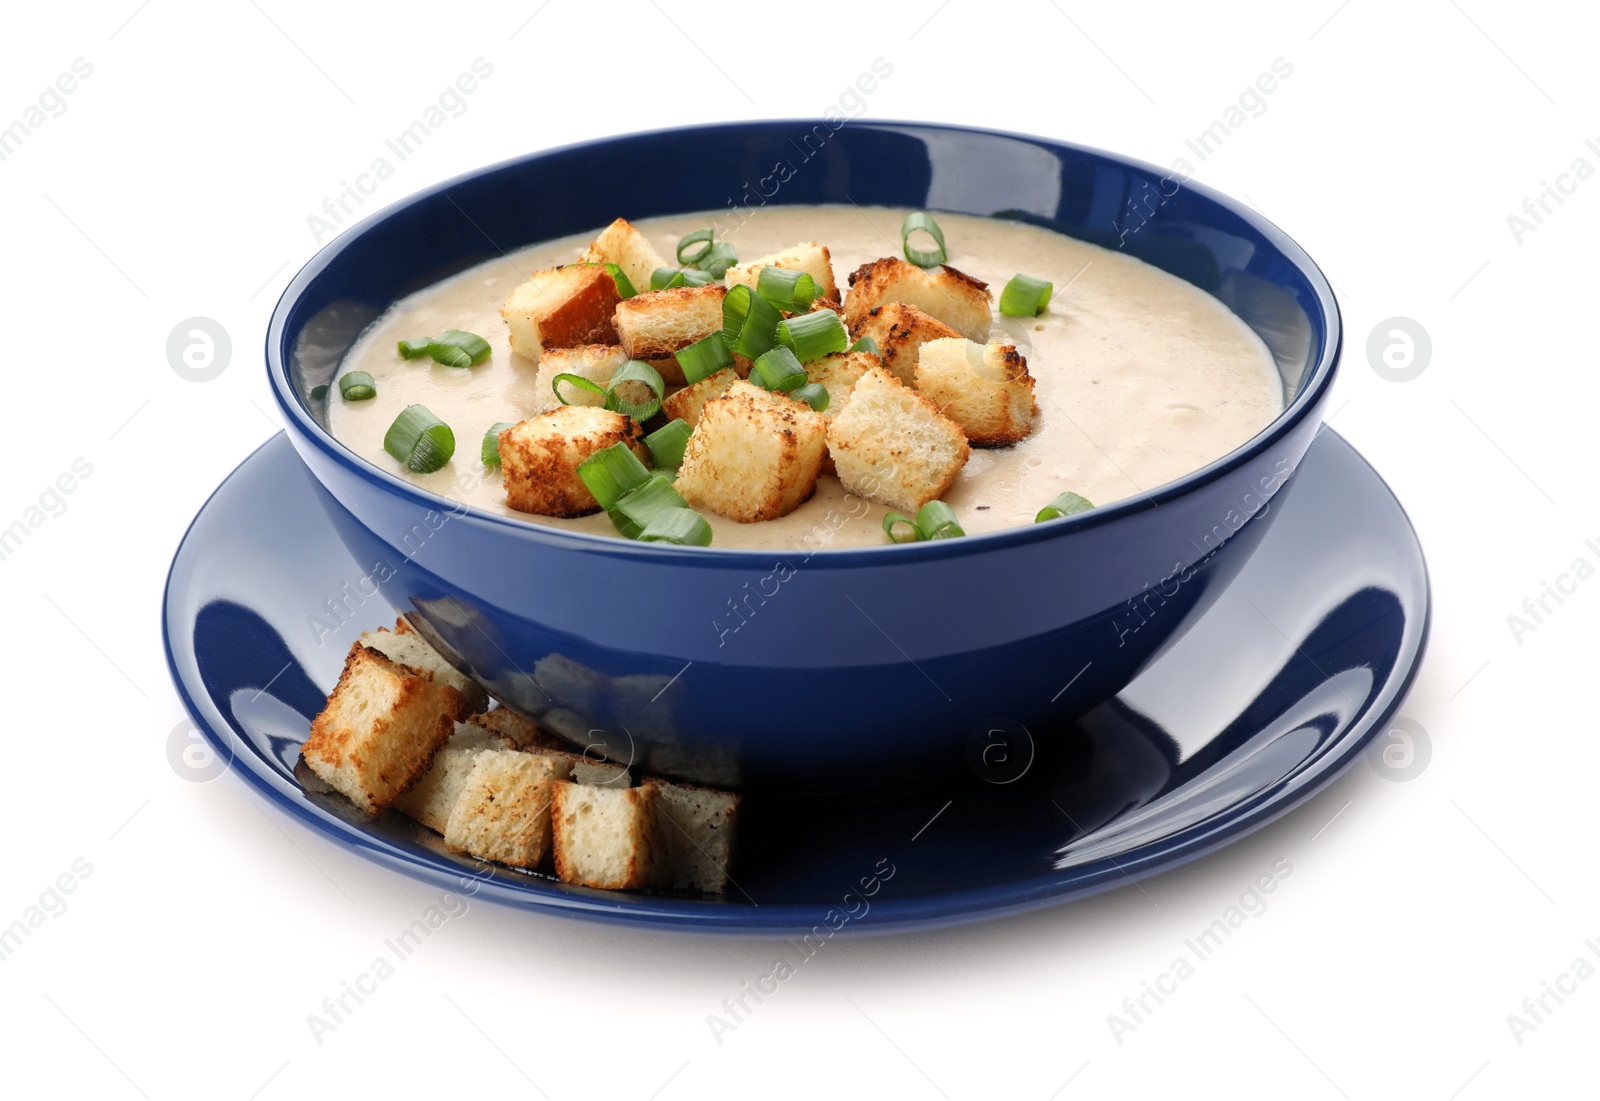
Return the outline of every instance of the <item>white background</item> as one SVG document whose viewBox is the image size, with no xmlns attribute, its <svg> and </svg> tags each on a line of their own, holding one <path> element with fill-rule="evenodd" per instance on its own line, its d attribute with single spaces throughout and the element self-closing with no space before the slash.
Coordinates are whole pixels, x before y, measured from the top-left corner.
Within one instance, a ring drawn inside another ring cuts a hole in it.
<svg viewBox="0 0 1600 1101">
<path fill-rule="evenodd" d="M 1583 1093 L 1600 1006 L 1600 981 L 1586 981 L 1519 1043 L 1506 1021 L 1600 936 L 1594 862 L 1596 746 L 1591 715 L 1600 585 L 1586 581 L 1520 640 L 1506 621 L 1600 537 L 1594 494 L 1595 250 L 1600 181 L 1583 180 L 1538 230 L 1515 238 L 1506 217 L 1581 156 L 1600 169 L 1593 25 L 1566 8 L 1484 0 L 1155 6 L 937 1 L 880 6 L 626 4 L 340 5 L 289 0 L 8 6 L 0 126 L 19 116 L 78 57 L 94 71 L 0 167 L 9 395 L 0 527 L 18 518 L 79 457 L 93 466 L 66 504 L 0 565 L 8 632 L 9 749 L 0 925 L 11 922 L 80 857 L 93 871 L 0 968 L 0 1090 L 108 1097 L 285 1097 L 454 1091 L 552 1096 L 1168 1097 L 1229 1096 L 1481 1098 Z M 705 1018 L 772 964 L 774 946 L 599 928 L 480 904 L 435 935 L 340 1028 L 315 1042 L 305 1020 L 438 897 L 432 888 L 360 860 L 267 809 L 234 777 L 194 784 L 167 762 L 167 736 L 184 717 L 159 650 L 158 594 L 179 535 L 212 488 L 277 427 L 258 351 L 277 294 L 316 247 L 306 219 L 479 56 L 494 74 L 371 199 L 371 210 L 442 178 L 522 152 L 598 136 L 694 121 L 820 115 L 879 56 L 893 65 L 865 115 L 992 125 L 1099 145 L 1165 165 L 1281 56 L 1294 73 L 1193 175 L 1255 205 L 1303 244 L 1336 282 L 1349 331 L 1333 421 L 1378 467 L 1410 510 L 1430 559 L 1436 600 L 1431 650 L 1403 714 L 1426 728 L 1433 756 L 1416 779 L 1391 784 L 1364 763 L 1279 823 L 1188 869 L 1078 905 L 945 932 L 833 942 L 719 1046 Z M 1278 859 L 1294 868 L 1260 913 L 1134 1032 L 1114 1040 L 1106 1020 Z M 165 359 L 168 331 L 194 314 L 217 319 L 233 337 L 231 366 L 205 385 L 181 379 Z M 1434 358 L 1415 382 L 1388 382 L 1367 364 L 1367 334 L 1397 314 L 1431 333 Z"/>
</svg>

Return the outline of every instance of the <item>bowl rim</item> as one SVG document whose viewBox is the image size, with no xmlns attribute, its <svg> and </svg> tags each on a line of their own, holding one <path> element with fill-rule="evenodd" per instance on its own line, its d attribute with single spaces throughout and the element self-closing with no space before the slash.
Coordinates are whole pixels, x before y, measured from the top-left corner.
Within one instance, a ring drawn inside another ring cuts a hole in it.
<svg viewBox="0 0 1600 1101">
<path fill-rule="evenodd" d="M 293 390 L 284 345 L 288 320 L 306 289 L 345 251 L 388 218 L 474 179 L 557 155 L 637 139 L 687 133 L 730 132 L 829 124 L 822 119 L 757 119 L 640 130 L 571 142 L 474 168 L 398 199 L 349 226 L 321 248 L 298 270 L 275 303 L 265 337 L 265 358 L 274 399 L 296 434 L 312 442 L 323 455 L 352 473 L 425 510 L 447 512 L 548 546 L 623 557 L 709 561 L 766 568 L 782 551 L 774 548 L 692 547 L 634 541 L 608 535 L 565 530 L 490 512 L 420 487 L 367 461 L 334 438 L 311 414 Z M 1249 206 L 1187 176 L 1181 185 L 1248 224 L 1301 273 L 1313 291 L 1326 334 L 1321 351 L 1295 395 L 1266 427 L 1219 458 L 1139 495 L 1056 520 L 951 539 L 862 547 L 826 547 L 805 551 L 805 564 L 845 567 L 874 563 L 958 557 L 1058 538 L 1070 532 L 1087 530 L 1179 499 L 1249 463 L 1291 433 L 1325 396 L 1333 380 L 1343 347 L 1343 319 L 1330 282 L 1310 256 L 1293 238 Z M 1006 130 L 910 120 L 848 120 L 845 124 L 859 129 L 927 130 L 1002 138 L 1111 161 L 1162 178 L 1171 177 L 1171 171 L 1141 160 L 1088 145 Z"/>
</svg>

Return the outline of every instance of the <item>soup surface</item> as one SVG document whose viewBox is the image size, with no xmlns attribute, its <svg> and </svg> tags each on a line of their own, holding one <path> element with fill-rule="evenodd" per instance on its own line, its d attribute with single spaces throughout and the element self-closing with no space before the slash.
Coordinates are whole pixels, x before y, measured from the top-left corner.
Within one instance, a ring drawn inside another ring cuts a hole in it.
<svg viewBox="0 0 1600 1101">
<path fill-rule="evenodd" d="M 1200 289 L 1137 259 L 1026 224 L 940 212 L 950 265 L 990 283 L 996 302 L 1005 283 L 1018 271 L 1051 281 L 1055 289 L 1048 310 L 1036 319 L 995 318 L 994 338 L 1014 342 L 1027 359 L 1040 412 L 1032 435 L 1010 448 L 974 449 L 961 475 L 944 497 L 969 535 L 1034 523 L 1035 513 L 1067 489 L 1101 505 L 1140 495 L 1221 457 L 1265 428 L 1283 408 L 1283 385 L 1266 346 L 1236 315 Z M 594 236 L 585 234 L 535 245 L 461 273 L 393 304 L 355 343 L 339 371 L 366 371 L 375 379 L 376 398 L 347 403 L 332 386 L 328 401 L 331 434 L 363 458 L 424 488 L 487 511 L 564 529 L 616 535 L 605 513 L 570 520 L 533 516 L 506 508 L 499 471 L 482 466 L 479 442 L 492 423 L 522 419 L 543 404 L 534 391 L 536 364 L 513 353 L 498 309 L 513 289 L 535 271 L 574 261 Z M 842 296 L 851 270 L 880 257 L 902 255 L 898 231 L 907 210 L 848 206 L 790 206 L 758 209 L 734 230 L 720 233 L 746 262 L 809 240 L 828 246 Z M 701 510 L 714 529 L 713 547 L 805 549 L 883 544 L 883 507 L 847 494 L 837 478 L 824 474 L 811 501 L 778 520 L 744 524 Z M 399 412 L 419 402 L 452 428 L 458 445 L 450 464 L 431 474 L 412 474 L 383 449 L 384 436 Z M 396 341 L 423 339 L 453 327 L 487 338 L 493 355 L 478 367 L 460 369 L 397 355 Z M 727 215 L 704 213 L 642 220 L 635 224 L 670 261 L 680 237 Z"/>
</svg>

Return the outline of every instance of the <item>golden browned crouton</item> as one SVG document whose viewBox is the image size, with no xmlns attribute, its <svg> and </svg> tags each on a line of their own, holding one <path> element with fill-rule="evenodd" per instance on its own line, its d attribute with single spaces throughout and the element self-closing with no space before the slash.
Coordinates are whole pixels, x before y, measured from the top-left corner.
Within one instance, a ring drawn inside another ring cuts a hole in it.
<svg viewBox="0 0 1600 1101">
<path fill-rule="evenodd" d="M 580 258 L 582 262 L 595 264 L 614 263 L 620 268 L 638 292 L 648 291 L 652 273 L 658 268 L 668 265 L 640 231 L 624 219 L 618 218 L 601 232 Z"/>
<path fill-rule="evenodd" d="M 1033 394 L 1034 383 L 1024 358 L 1011 343 L 983 345 L 958 337 L 929 341 L 922 346 L 916 370 L 916 388 L 944 414 L 961 426 L 971 444 L 985 447 L 1010 445 L 1026 437 L 1033 427 L 1038 411 Z"/>
<path fill-rule="evenodd" d="M 481 686 L 459 671 L 435 649 L 402 616 L 397 618 L 393 629 L 383 628 L 363 633 L 357 640 L 360 644 L 376 649 L 392 660 L 418 674 L 454 687 L 462 696 L 469 710 L 487 706 L 487 694 Z"/>
<path fill-rule="evenodd" d="M 539 357 L 534 384 L 534 402 L 529 412 L 535 413 L 548 411 L 563 404 L 555 392 L 554 381 L 561 374 L 572 374 L 588 379 L 603 389 L 607 388 L 615 371 L 628 361 L 628 356 L 619 345 L 590 344 L 566 348 L 546 348 Z M 566 404 L 602 407 L 605 401 L 604 394 L 596 394 L 564 382 L 560 390 Z"/>
<path fill-rule="evenodd" d="M 768 265 L 785 269 L 802 271 L 811 275 L 818 289 L 818 298 L 837 301 L 839 296 L 831 265 L 831 257 L 827 248 L 814 242 L 806 242 L 744 264 L 733 265 L 726 272 L 724 280 L 727 287 L 744 284 L 755 290 L 761 268 Z"/>
<path fill-rule="evenodd" d="M 920 346 L 931 340 L 961 336 L 957 331 L 913 306 L 900 302 L 892 302 L 870 309 L 851 334 L 854 339 L 869 337 L 876 343 L 882 366 L 904 384 L 910 386 L 915 385 L 915 370 Z"/>
<path fill-rule="evenodd" d="M 819 475 L 826 443 L 827 419 L 804 403 L 738 380 L 724 394 L 707 402 L 688 444 L 675 486 L 690 505 L 702 507 L 743 523 L 774 519 L 792 511 L 812 495 Z"/>
<path fill-rule="evenodd" d="M 552 821 L 556 872 L 563 881 L 603 889 L 640 889 L 669 886 L 672 876 L 668 844 L 655 811 L 660 789 L 649 783 L 636 787 L 607 787 L 559 781 L 553 785 Z"/>
<path fill-rule="evenodd" d="M 958 476 L 970 453 L 967 439 L 958 424 L 941 415 L 927 399 L 881 368 L 870 369 L 858 380 L 845 407 L 828 423 L 828 445 L 840 480 L 848 491 L 910 514 L 929 501 L 940 498 Z"/>
<path fill-rule="evenodd" d="M 809 381 L 823 386 L 829 393 L 829 404 L 822 414 L 831 421 L 847 404 L 855 384 L 866 371 L 881 365 L 878 355 L 862 352 L 848 352 L 833 354 L 805 364 Z M 831 455 L 825 451 L 822 466 L 823 474 L 835 474 L 836 469 Z"/>
<path fill-rule="evenodd" d="M 488 748 L 514 749 L 509 741 L 479 726 L 468 723 L 457 723 L 453 734 L 437 752 L 429 769 L 411 788 L 397 797 L 392 805 L 396 809 L 437 833 L 444 834 L 451 813 L 466 783 L 478 754 Z"/>
<path fill-rule="evenodd" d="M 844 320 L 853 333 L 872 309 L 893 302 L 901 302 L 915 307 L 965 336 L 978 341 L 986 340 L 992 322 L 987 284 L 948 266 L 925 270 L 897 257 L 886 257 L 862 266 L 850 275 L 844 306 Z"/>
<path fill-rule="evenodd" d="M 309 767 L 320 778 L 370 814 L 378 813 L 429 771 L 435 752 L 447 741 L 466 708 L 458 690 L 418 674 L 358 642 L 352 645 L 338 683 L 314 721 L 301 751 Z"/>
<path fill-rule="evenodd" d="M 558 758 L 537 756 L 513 750 L 483 749 L 476 755 L 473 767 L 449 816 L 443 836 L 448 847 L 483 859 L 526 868 L 538 867 L 550 852 L 552 787 L 567 777 L 571 766 Z"/>
<path fill-rule="evenodd" d="M 612 313 L 621 300 L 613 277 L 601 267 L 580 264 L 537 272 L 513 291 L 500 310 L 508 327 L 513 350 L 524 358 L 536 360 L 545 348 L 563 348 L 591 344 L 613 345 L 618 343 Z"/>
<path fill-rule="evenodd" d="M 593 454 L 623 441 L 646 463 L 650 461 L 648 448 L 642 441 L 642 427 L 622 413 L 585 406 L 563 406 L 507 428 L 498 436 L 508 506 L 519 511 L 558 517 L 575 517 L 599 511 L 600 506 L 578 475 L 578 466 Z"/>
<path fill-rule="evenodd" d="M 613 320 L 621 343 L 630 358 L 652 361 L 670 359 L 674 353 L 721 329 L 723 325 L 722 306 L 726 288 L 708 285 L 700 287 L 678 287 L 660 291 L 641 293 L 616 305 Z"/>
<path fill-rule="evenodd" d="M 695 383 L 687 386 L 668 396 L 663 403 L 663 410 L 668 419 L 682 419 L 692 427 L 697 424 L 706 402 L 726 392 L 740 377 L 733 368 L 724 368 Z"/>
</svg>

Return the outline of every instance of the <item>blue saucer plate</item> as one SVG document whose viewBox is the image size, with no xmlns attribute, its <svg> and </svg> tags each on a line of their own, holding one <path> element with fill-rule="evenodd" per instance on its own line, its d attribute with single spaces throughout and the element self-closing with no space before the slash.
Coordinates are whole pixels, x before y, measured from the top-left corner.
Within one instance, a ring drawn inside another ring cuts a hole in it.
<svg viewBox="0 0 1600 1101">
<path fill-rule="evenodd" d="M 1128 884 L 1185 863 L 1268 823 L 1323 787 L 1353 761 L 1399 706 L 1425 649 L 1430 592 L 1422 552 L 1407 516 L 1379 476 L 1339 435 L 1324 427 L 1294 477 L 1301 482 L 1243 571 L 1192 629 L 1169 645 L 1120 695 L 1073 725 L 1032 730 L 1008 718 L 1005 699 L 968 741 L 968 771 L 910 788 L 884 775 L 875 795 L 828 796 L 746 790 L 733 885 L 724 899 L 594 891 L 507 869 L 488 869 L 444 849 L 440 838 L 394 813 L 369 823 L 340 797 L 318 793 L 295 777 L 300 747 L 356 635 L 395 617 L 333 530 L 306 469 L 283 434 L 268 441 L 227 478 L 198 514 L 175 554 L 164 599 L 164 634 L 173 681 L 199 729 L 236 774 L 304 825 L 382 864 L 430 882 L 503 903 L 576 917 L 687 931 L 787 935 L 884 932 L 978 920 L 1064 902 Z M 1160 616 L 1162 601 L 1142 601 L 1144 617 Z"/>
</svg>

